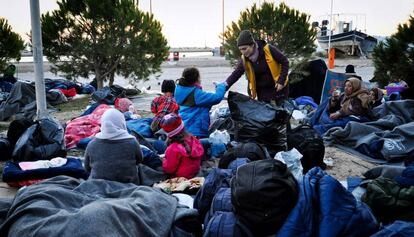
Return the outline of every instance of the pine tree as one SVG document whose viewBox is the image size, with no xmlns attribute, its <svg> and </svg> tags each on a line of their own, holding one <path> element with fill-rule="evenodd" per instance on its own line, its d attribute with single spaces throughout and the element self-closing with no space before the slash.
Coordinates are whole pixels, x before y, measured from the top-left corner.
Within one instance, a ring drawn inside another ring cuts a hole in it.
<svg viewBox="0 0 414 237">
<path fill-rule="evenodd" d="M 11 27 L 6 19 L 0 18 L 0 72 L 4 71 L 6 67 L 8 62 L 12 59 L 14 59 L 19 60 L 21 55 L 20 51 L 24 49 L 24 43 L 19 34 L 13 32 Z"/>
<path fill-rule="evenodd" d="M 98 88 L 102 88 L 104 80 L 109 80 L 111 85 L 115 74 L 120 74 L 126 78 L 132 77 L 131 84 L 141 79 L 147 79 L 149 75 L 160 71 L 161 64 L 168 56 L 167 42 L 161 31 L 161 24 L 150 15 L 139 10 L 134 0 L 59 0 L 59 10 L 42 15 L 42 24 L 44 53 L 48 60 L 54 64 L 53 71 L 64 72 L 69 79 L 79 77 L 87 77 L 93 73 L 97 80 Z"/>
<path fill-rule="evenodd" d="M 379 86 L 383 87 L 394 81 L 404 80 L 410 88 L 414 88 L 414 17 L 410 15 L 409 22 L 398 26 L 397 32 L 385 40 L 385 42 L 380 42 L 373 51 L 373 60 L 375 68 L 374 77 L 374 81 L 378 82 Z"/>
<path fill-rule="evenodd" d="M 309 22 L 310 16 L 297 10 L 289 8 L 285 3 L 281 3 L 277 6 L 273 3 L 264 2 L 259 8 L 255 3 L 250 9 L 241 12 L 240 17 L 237 22 L 233 22 L 229 25 L 224 33 L 224 48 L 230 60 L 234 64 L 235 60 L 239 59 L 241 54 L 237 46 L 237 37 L 242 30 L 250 30 L 255 38 L 264 40 L 268 43 L 276 46 L 283 51 L 286 56 L 290 59 L 304 57 L 308 57 L 315 51 L 316 47 L 314 43 L 316 38 L 316 31 Z"/>
</svg>

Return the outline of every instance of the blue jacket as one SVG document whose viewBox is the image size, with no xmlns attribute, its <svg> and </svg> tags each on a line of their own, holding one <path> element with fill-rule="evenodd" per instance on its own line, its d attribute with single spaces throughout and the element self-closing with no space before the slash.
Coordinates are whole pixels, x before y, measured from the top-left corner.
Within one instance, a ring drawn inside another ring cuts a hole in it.
<svg viewBox="0 0 414 237">
<path fill-rule="evenodd" d="M 195 86 L 188 87 L 177 85 L 175 91 L 174 95 L 176 102 L 180 105 L 179 114 L 182 118 L 186 129 L 195 136 L 202 137 L 208 137 L 208 130 L 210 123 L 209 111 L 213 105 L 220 103 L 223 98 L 226 91 L 226 87 L 224 83 L 217 85 L 215 93 L 211 93 L 203 91 L 202 89 Z M 194 106 L 190 106 L 182 105 L 187 98 L 194 90 Z"/>
<path fill-rule="evenodd" d="M 289 215 L 284 224 L 280 229 L 277 236 L 293 236 L 297 237 L 314 236 L 326 237 L 341 236 L 369 236 L 378 231 L 379 226 L 375 218 L 366 204 L 357 201 L 350 192 L 349 192 L 336 180 L 332 177 L 328 175 L 317 166 L 308 172 L 303 178 L 303 182 L 299 185 L 300 191 L 299 199 L 296 205 Z"/>
</svg>

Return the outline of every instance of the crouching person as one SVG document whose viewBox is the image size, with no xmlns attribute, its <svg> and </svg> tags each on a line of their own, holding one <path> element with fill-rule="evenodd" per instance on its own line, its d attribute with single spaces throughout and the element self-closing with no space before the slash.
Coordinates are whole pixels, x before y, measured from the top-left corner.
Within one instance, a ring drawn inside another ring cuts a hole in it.
<svg viewBox="0 0 414 237">
<path fill-rule="evenodd" d="M 191 134 L 186 131 L 181 117 L 173 113 L 164 116 L 160 122 L 161 128 L 166 132 L 168 137 L 167 142 L 168 147 L 165 152 L 165 158 L 163 161 L 163 167 L 164 173 L 168 174 L 171 177 L 184 177 L 189 179 L 194 177 L 199 172 L 200 168 L 201 160 L 204 154 L 204 150 L 199 140 Z"/>
<path fill-rule="evenodd" d="M 138 184 L 138 177 L 136 165 L 142 161 L 142 152 L 139 144 L 135 137 L 131 135 L 127 132 L 126 124 L 124 116 L 121 112 L 116 109 L 108 109 L 103 115 L 101 119 L 101 130 L 88 145 L 85 152 L 85 168 L 90 174 L 89 178 L 96 179 L 102 179 L 127 183 L 133 183 Z"/>
</svg>

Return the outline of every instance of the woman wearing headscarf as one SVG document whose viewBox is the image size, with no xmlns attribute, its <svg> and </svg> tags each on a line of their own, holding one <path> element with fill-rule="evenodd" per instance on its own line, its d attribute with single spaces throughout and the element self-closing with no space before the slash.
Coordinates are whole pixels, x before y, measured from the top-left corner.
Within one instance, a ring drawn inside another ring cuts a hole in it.
<svg viewBox="0 0 414 237">
<path fill-rule="evenodd" d="M 96 179 L 103 179 L 127 183 L 138 183 L 138 177 L 136 165 L 142 162 L 142 152 L 139 144 L 135 137 L 131 135 L 127 132 L 126 124 L 124 116 L 121 112 L 116 109 L 108 109 L 103 115 L 101 119 L 101 130 L 88 145 L 85 152 L 85 168 L 90 174 L 89 178 Z"/>
<path fill-rule="evenodd" d="M 372 108 L 376 107 L 382 104 L 383 94 L 382 90 L 378 88 L 373 88 L 371 89 L 370 90 L 370 104 Z"/>
<path fill-rule="evenodd" d="M 335 120 L 347 116 L 353 115 L 360 116 L 368 116 L 370 112 L 370 98 L 369 93 L 366 89 L 362 88 L 361 80 L 357 78 L 351 77 L 345 81 L 344 93 L 340 94 L 334 92 L 334 93 L 329 102 L 329 107 L 330 119 Z"/>
</svg>

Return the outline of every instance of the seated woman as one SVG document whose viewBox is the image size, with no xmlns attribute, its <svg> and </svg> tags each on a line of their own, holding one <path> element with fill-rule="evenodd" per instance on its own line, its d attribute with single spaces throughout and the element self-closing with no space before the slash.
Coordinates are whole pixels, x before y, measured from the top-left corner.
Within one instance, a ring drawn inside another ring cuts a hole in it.
<svg viewBox="0 0 414 237">
<path fill-rule="evenodd" d="M 130 135 L 127 131 L 124 115 L 116 109 L 109 109 L 102 115 L 101 122 L 101 130 L 88 145 L 85 152 L 85 169 L 90 172 L 89 178 L 96 179 L 103 179 L 127 183 L 134 183 L 138 184 L 138 177 L 136 165 L 142 161 L 142 152 L 139 144 L 134 136 Z"/>
<path fill-rule="evenodd" d="M 382 104 L 383 97 L 383 93 L 381 89 L 377 88 L 373 88 L 369 90 L 370 94 L 370 104 L 371 108 L 377 107 L 378 106 Z"/>
<path fill-rule="evenodd" d="M 168 146 L 165 152 L 165 158 L 163 161 L 163 167 L 164 173 L 168 174 L 171 177 L 184 177 L 189 179 L 194 177 L 199 172 L 200 168 L 201 160 L 204 154 L 204 150 L 199 140 L 185 130 L 183 121 L 179 116 L 173 113 L 171 113 L 164 116 L 160 122 L 160 125 L 163 130 L 167 132 L 168 139 L 167 142 Z"/>
<path fill-rule="evenodd" d="M 329 102 L 329 108 L 330 118 L 333 120 L 339 119 L 339 118 L 352 115 L 361 116 L 368 116 L 370 111 L 370 101 L 369 92 L 362 88 L 362 84 L 360 79 L 352 77 L 345 81 L 344 93 L 340 94 L 334 92 L 334 93 Z"/>
<path fill-rule="evenodd" d="M 212 106 L 221 102 L 226 91 L 226 85 L 223 83 L 217 85 L 215 93 L 206 92 L 202 90 L 199 69 L 192 67 L 184 70 L 176 88 L 174 96 L 175 96 L 176 101 L 180 107 L 179 114 L 184 122 L 186 129 L 195 136 L 199 138 L 203 138 L 208 137 L 208 129 L 210 125 L 210 121 L 209 112 Z"/>
<path fill-rule="evenodd" d="M 322 135 L 328 130 L 333 127 L 343 127 L 350 121 L 367 122 L 371 116 L 371 110 L 369 104 L 370 100 L 368 91 L 362 88 L 361 81 L 357 78 L 350 78 L 345 81 L 344 93 L 341 94 L 337 91 L 334 92 L 331 98 L 324 101 L 320 104 L 318 108 L 312 116 L 309 122 L 318 133 Z"/>
</svg>

